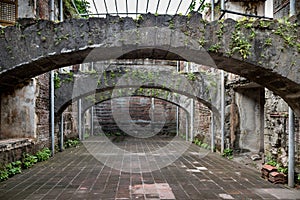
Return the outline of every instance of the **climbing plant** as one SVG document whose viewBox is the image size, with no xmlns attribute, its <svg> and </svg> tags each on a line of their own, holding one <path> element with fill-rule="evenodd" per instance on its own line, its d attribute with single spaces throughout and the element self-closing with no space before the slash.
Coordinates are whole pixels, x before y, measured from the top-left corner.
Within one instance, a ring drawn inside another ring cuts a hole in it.
<svg viewBox="0 0 300 200">
<path fill-rule="evenodd" d="M 90 13 L 89 8 L 90 10 L 90 3 L 86 0 L 74 0 L 72 3 L 72 0 L 65 0 L 63 1 L 64 7 L 64 11 L 65 17 L 78 17 L 78 14 L 86 14 Z M 74 6 L 75 3 L 76 9 Z M 74 5 L 73 3 L 74 1 Z M 78 10 L 78 13 L 77 12 Z"/>
</svg>

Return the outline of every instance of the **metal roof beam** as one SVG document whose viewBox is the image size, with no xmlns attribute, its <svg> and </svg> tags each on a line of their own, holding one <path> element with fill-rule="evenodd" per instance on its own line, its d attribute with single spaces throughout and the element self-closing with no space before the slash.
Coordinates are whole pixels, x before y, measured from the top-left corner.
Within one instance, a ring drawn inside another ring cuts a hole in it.
<svg viewBox="0 0 300 200">
<path fill-rule="evenodd" d="M 118 9 L 117 4 L 117 0 L 115 0 L 115 4 L 116 10 L 117 16 L 118 14 Z"/>
<path fill-rule="evenodd" d="M 166 9 L 166 14 L 167 14 L 170 4 L 172 0 L 169 0 L 169 2 Z"/>
<path fill-rule="evenodd" d="M 158 13 L 159 3 L 160 5 L 160 0 L 158 0 L 157 7 L 156 8 L 156 12 L 154 13 Z"/>
<path fill-rule="evenodd" d="M 108 11 L 106 0 L 104 0 L 105 7 L 106 11 L 106 14 L 109 14 Z"/>
<path fill-rule="evenodd" d="M 180 0 L 180 2 L 175 13 L 175 15 L 176 15 L 182 3 L 182 0 Z"/>
</svg>

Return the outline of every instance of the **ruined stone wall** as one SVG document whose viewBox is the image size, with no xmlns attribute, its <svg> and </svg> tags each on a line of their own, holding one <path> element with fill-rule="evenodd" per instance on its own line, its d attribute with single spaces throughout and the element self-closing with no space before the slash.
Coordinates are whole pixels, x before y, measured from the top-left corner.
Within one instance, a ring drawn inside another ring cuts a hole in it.
<svg viewBox="0 0 300 200">
<path fill-rule="evenodd" d="M 6 148 L 0 148 L 0 165 L 3 164 L 21 159 L 23 153 L 29 153 L 33 154 L 45 147 L 50 147 L 49 122 L 49 101 L 50 97 L 49 92 L 49 73 L 45 73 L 45 74 L 35 77 L 23 84 L 17 86 L 8 92 L 1 93 L 0 112 L 0 132 L 1 146 Z M 22 0 L 18 0 L 18 18 L 28 18 L 49 19 L 49 0 L 36 0 L 32 1 Z M 55 12 L 57 17 L 57 1 L 55 1 L 56 7 Z"/>
<path fill-rule="evenodd" d="M 76 101 L 71 104 L 73 105 L 68 106 L 63 113 L 63 118 L 64 136 L 64 140 L 73 139 L 78 138 L 78 108 L 77 101 Z M 57 125 L 56 130 L 56 135 L 58 139 L 60 136 L 59 128 Z M 56 124 L 60 126 L 60 122 Z"/>
<path fill-rule="evenodd" d="M 15 90 L 1 94 L 1 129 L 0 138 L 3 139 L 24 137 L 28 138 L 32 138 L 39 142 L 44 142 L 49 140 L 49 74 L 47 73 L 40 76 L 30 80 L 26 85 L 15 88 Z"/>
<path fill-rule="evenodd" d="M 36 78 L 36 104 L 35 108 L 36 116 L 36 120 L 35 118 L 37 125 L 36 129 L 37 135 L 37 142 L 38 140 L 40 146 L 50 147 L 50 137 L 49 133 L 50 127 L 49 121 L 50 123 L 50 114 L 49 110 L 50 106 L 50 99 L 49 82 L 50 74 L 48 73 L 44 73 L 46 74 L 41 75 Z"/>
<path fill-rule="evenodd" d="M 199 137 L 203 138 L 203 142 L 210 144 L 211 139 L 210 138 L 211 131 L 210 129 L 211 117 L 211 113 L 209 109 L 204 105 L 198 101 L 194 101 L 194 129 L 193 127 L 194 133 L 194 137 L 198 136 Z M 179 116 L 179 133 L 184 136 L 185 136 L 186 132 L 186 114 L 184 110 L 180 109 Z M 189 132 L 190 130 L 190 123 L 189 125 Z"/>
<path fill-rule="evenodd" d="M 17 87 L 12 91 L 1 94 L 1 115 L 0 119 L 1 123 L 0 130 L 0 166 L 17 160 L 21 159 L 23 153 L 29 153 L 33 154 L 45 147 L 50 147 L 49 122 L 49 72 L 38 77 L 32 79 L 25 84 Z"/>
<path fill-rule="evenodd" d="M 284 165 L 287 165 L 288 147 L 288 104 L 279 97 L 275 95 L 270 91 L 266 89 L 265 118 L 265 127 L 264 134 L 265 150 L 265 154 L 267 158 L 271 157 L 275 159 Z M 299 117 L 295 117 L 295 156 L 296 170 L 300 172 L 300 144 Z"/>
<path fill-rule="evenodd" d="M 204 136 L 205 139 L 204 142 L 210 144 L 211 138 L 210 139 L 211 130 L 210 132 L 211 115 L 210 110 L 200 102 L 195 102 L 195 108 L 194 106 L 195 111 L 194 120 L 194 136 L 195 136 L 199 134 L 203 136 Z"/>
<path fill-rule="evenodd" d="M 124 132 L 118 126 L 115 120 L 117 120 L 120 125 L 131 132 L 138 131 L 129 123 L 132 122 L 141 127 L 146 126 L 151 126 L 155 132 L 159 132 L 159 134 L 176 134 L 176 106 L 172 104 L 162 100 L 154 99 L 154 106 L 152 109 L 151 104 L 152 106 L 151 98 L 137 97 L 132 97 L 130 98 L 124 97 L 103 102 L 95 106 L 95 127 L 100 126 L 103 132 L 112 133 L 120 132 Z M 128 111 L 132 121 L 128 121 Z M 154 112 L 151 111 L 154 107 Z"/>
<path fill-rule="evenodd" d="M 49 19 L 50 13 L 50 8 L 49 10 L 50 3 L 49 5 L 49 0 L 18 0 L 18 18 L 32 18 L 45 19 Z M 58 19 L 58 13 L 59 15 L 58 8 L 58 1 L 56 0 L 53 2 L 55 3 L 55 7 L 54 12 L 56 17 L 54 18 Z"/>
</svg>

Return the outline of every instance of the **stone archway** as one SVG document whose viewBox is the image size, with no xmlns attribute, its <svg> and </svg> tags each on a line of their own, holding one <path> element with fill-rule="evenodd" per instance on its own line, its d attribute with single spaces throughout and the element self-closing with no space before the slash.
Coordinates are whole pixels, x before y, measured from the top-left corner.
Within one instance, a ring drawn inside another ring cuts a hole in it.
<svg viewBox="0 0 300 200">
<path fill-rule="evenodd" d="M 57 117 L 68 105 L 80 98 L 84 99 L 85 97 L 90 96 L 88 100 L 92 99 L 96 100 L 98 98 L 96 93 L 108 91 L 111 99 L 118 95 L 117 91 L 128 88 L 131 88 L 131 92 L 147 89 L 159 89 L 166 92 L 160 97 L 160 93 L 151 95 L 154 97 L 161 98 L 164 97 L 165 100 L 171 100 L 184 108 L 185 105 L 180 100 L 176 100 L 177 97 L 173 95 L 169 96 L 170 94 L 174 93 L 198 100 L 214 112 L 216 116 L 219 116 L 219 101 L 218 92 L 219 78 L 216 74 L 204 72 L 199 72 L 194 75 L 191 81 L 187 75 L 188 74 L 177 73 L 172 67 L 162 66 L 148 66 L 134 65 L 130 66 L 122 65 L 114 65 L 101 71 L 101 70 L 91 73 L 82 73 L 71 77 L 67 74 L 60 74 L 59 76 L 62 83 L 55 91 L 55 112 Z M 146 95 L 144 92 L 142 95 Z"/>
<path fill-rule="evenodd" d="M 41 21 L 24 20 L 19 22 L 18 26 L 1 29 L 0 40 L 0 52 L 1 56 L 0 67 L 0 89 L 4 90 L 32 77 L 60 67 L 93 60 L 105 60 L 114 58 L 148 58 L 185 60 L 216 67 L 243 76 L 264 86 L 283 98 L 293 108 L 297 114 L 300 114 L 300 73 L 298 73 L 300 64 L 299 53 L 299 24 L 281 24 L 276 21 L 245 21 L 237 22 L 230 20 L 208 23 L 202 20 L 201 15 L 193 13 L 190 17 L 182 16 L 157 16 L 149 14 L 143 15 L 141 19 L 136 21 L 130 18 L 108 17 L 104 19 L 92 18 L 87 20 L 83 19 L 74 19 L 59 23 L 40 20 Z"/>
</svg>

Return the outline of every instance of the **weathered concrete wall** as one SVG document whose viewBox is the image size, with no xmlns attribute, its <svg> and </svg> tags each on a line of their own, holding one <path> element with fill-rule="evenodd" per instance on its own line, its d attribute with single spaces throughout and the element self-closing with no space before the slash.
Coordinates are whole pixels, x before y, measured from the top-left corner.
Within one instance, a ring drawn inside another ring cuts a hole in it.
<svg viewBox="0 0 300 200">
<path fill-rule="evenodd" d="M 1 93 L 1 132 L 0 136 L 2 139 L 7 138 L 22 137 L 26 137 L 35 139 L 41 146 L 49 146 L 49 74 L 47 73 L 35 78 L 34 78 L 26 85 L 14 90 L 9 93 Z"/>
<path fill-rule="evenodd" d="M 241 13 L 256 15 L 260 16 L 264 16 L 265 12 L 264 8 L 265 2 L 265 0 L 260 0 L 256 1 L 229 1 L 224 5 L 226 6 L 225 9 L 228 10 Z M 227 18 L 235 19 L 236 20 L 243 17 L 244 16 L 228 13 L 226 13 L 224 17 Z"/>
<path fill-rule="evenodd" d="M 18 0 L 18 18 L 35 18 L 36 16 L 36 12 L 35 7 L 36 7 L 35 3 L 36 5 L 36 0 L 32 1 L 24 0 Z"/>
<path fill-rule="evenodd" d="M 36 102 L 36 80 L 32 78 L 27 85 L 16 89 L 13 91 L 1 94 L 1 138 L 25 137 L 36 138 L 37 133 L 36 132 L 36 114 L 35 110 Z"/>
<path fill-rule="evenodd" d="M 49 0 L 18 0 L 18 18 L 22 18 L 45 19 L 49 19 L 50 13 L 50 5 Z M 59 12 L 58 9 L 58 2 L 59 1 L 55 0 L 54 1 L 55 8 L 54 9 L 55 19 L 58 19 Z"/>
<path fill-rule="evenodd" d="M 239 149 L 245 152 L 249 151 L 253 153 L 257 153 L 264 152 L 264 145 L 263 141 L 264 131 L 264 88 L 239 88 L 235 90 L 238 92 L 235 95 L 235 101 L 238 109 L 239 117 L 239 125 L 240 135 L 237 135 L 239 142 Z"/>
<path fill-rule="evenodd" d="M 274 16 L 272 16 L 276 19 L 287 17 L 289 16 L 290 7 L 289 0 L 274 0 L 273 3 L 273 8 Z M 299 13 L 300 11 L 300 2 L 296 0 L 296 12 Z"/>
</svg>

